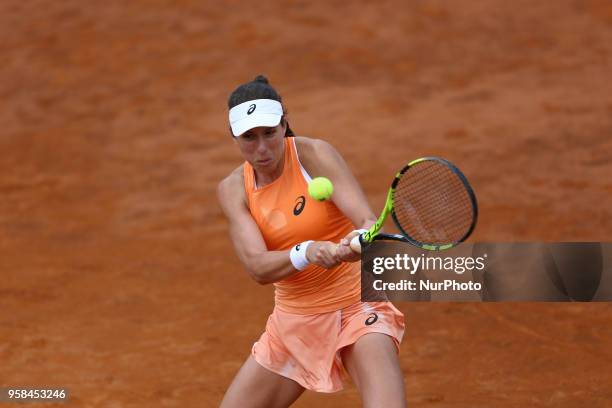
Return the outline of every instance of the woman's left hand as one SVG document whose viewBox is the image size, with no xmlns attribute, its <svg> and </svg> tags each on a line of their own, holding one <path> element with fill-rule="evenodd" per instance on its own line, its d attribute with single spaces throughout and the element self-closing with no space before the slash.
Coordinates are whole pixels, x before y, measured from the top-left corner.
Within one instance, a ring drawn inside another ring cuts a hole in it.
<svg viewBox="0 0 612 408">
<path fill-rule="evenodd" d="M 352 250 L 350 246 L 350 242 L 355 236 L 359 235 L 359 231 L 352 231 L 341 240 L 338 244 L 336 251 L 336 255 L 340 261 L 345 262 L 355 262 L 360 260 L 360 254 Z"/>
</svg>

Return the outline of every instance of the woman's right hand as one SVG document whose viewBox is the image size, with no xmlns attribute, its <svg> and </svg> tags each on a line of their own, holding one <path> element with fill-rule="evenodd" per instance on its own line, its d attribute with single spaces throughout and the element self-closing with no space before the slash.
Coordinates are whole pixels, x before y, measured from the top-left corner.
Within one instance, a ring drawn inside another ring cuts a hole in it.
<svg viewBox="0 0 612 408">
<path fill-rule="evenodd" d="M 328 269 L 335 267 L 341 262 L 337 255 L 337 244 L 329 241 L 314 241 L 308 245 L 306 256 L 307 260 L 311 263 L 322 267 Z"/>
</svg>

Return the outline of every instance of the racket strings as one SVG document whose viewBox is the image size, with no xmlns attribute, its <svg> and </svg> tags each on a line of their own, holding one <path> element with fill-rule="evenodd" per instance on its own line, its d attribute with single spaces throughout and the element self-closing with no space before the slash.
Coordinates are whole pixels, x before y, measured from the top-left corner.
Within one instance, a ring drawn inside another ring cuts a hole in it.
<svg viewBox="0 0 612 408">
<path fill-rule="evenodd" d="M 400 228 L 412 238 L 419 242 L 439 245 L 457 242 L 462 239 L 471 227 L 473 216 L 473 205 L 465 186 L 459 176 L 443 163 L 429 160 L 417 164 L 412 167 L 399 179 L 394 195 L 394 213 Z"/>
</svg>

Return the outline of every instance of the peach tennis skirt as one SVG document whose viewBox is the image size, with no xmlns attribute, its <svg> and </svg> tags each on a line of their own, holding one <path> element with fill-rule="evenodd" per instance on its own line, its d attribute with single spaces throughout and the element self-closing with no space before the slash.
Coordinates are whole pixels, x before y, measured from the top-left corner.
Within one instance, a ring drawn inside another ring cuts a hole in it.
<svg viewBox="0 0 612 408">
<path fill-rule="evenodd" d="M 253 345 L 252 354 L 259 364 L 271 371 L 295 381 L 308 390 L 320 392 L 335 392 L 342 389 L 342 378 L 344 370 L 340 356 L 340 349 L 355 343 L 362 335 L 373 332 L 386 334 L 393 339 L 398 351 L 404 332 L 404 316 L 391 302 L 372 302 L 366 303 L 358 302 L 342 309 L 326 313 L 307 315 L 301 315 L 284 312 L 275 307 L 268 319 L 265 331 L 257 342 Z"/>
</svg>

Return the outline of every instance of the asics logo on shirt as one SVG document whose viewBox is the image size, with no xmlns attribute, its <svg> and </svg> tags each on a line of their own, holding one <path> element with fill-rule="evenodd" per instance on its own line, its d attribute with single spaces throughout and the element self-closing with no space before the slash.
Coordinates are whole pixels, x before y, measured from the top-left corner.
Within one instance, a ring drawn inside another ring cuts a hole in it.
<svg viewBox="0 0 612 408">
<path fill-rule="evenodd" d="M 298 216 L 303 210 L 305 206 L 305 197 L 303 196 L 299 196 L 296 200 L 296 204 L 294 207 L 293 212 L 294 216 Z"/>
</svg>

